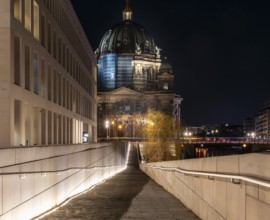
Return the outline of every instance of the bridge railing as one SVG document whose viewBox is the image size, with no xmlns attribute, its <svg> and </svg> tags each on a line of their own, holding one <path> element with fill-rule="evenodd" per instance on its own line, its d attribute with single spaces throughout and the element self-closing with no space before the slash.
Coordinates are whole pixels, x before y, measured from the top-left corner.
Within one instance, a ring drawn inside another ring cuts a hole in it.
<svg viewBox="0 0 270 220">
<path fill-rule="evenodd" d="M 224 144 L 270 144 L 270 138 L 260 138 L 240 137 L 181 137 L 179 138 L 168 138 L 168 140 L 179 141 L 183 143 L 190 144 L 204 144 L 208 143 L 211 144 L 211 143 Z M 100 142 L 117 141 L 147 141 L 150 139 L 139 137 L 105 137 L 103 138 L 98 138 L 99 143 Z"/>
</svg>

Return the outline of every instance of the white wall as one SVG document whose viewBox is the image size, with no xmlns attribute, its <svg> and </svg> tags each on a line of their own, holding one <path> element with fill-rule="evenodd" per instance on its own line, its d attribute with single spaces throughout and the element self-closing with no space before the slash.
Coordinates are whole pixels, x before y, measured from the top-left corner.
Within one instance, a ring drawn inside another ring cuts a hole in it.
<svg viewBox="0 0 270 220">
<path fill-rule="evenodd" d="M 127 147 L 124 143 L 116 145 L 105 144 L 82 145 L 43 147 L 14 148 L 8 149 L 0 149 L 0 220 L 30 219 L 60 204 L 70 197 L 86 190 L 95 184 L 100 182 L 119 172 L 125 168 L 126 162 Z"/>
<path fill-rule="evenodd" d="M 238 220 L 268 220 L 270 215 L 270 189 L 243 181 L 239 184 L 232 183 L 230 179 L 216 178 L 211 180 L 207 177 L 188 175 L 175 172 L 163 171 L 159 169 L 153 169 L 145 164 L 141 164 L 141 168 L 144 172 L 180 200 L 190 209 L 203 220 L 215 220 L 219 219 Z M 270 181 L 270 162 L 269 164 L 270 155 L 266 154 L 248 154 L 242 155 L 218 157 L 166 162 L 154 163 L 150 163 L 153 165 L 168 167 L 176 167 L 188 170 L 204 171 L 249 176 L 262 179 L 266 181 Z"/>
</svg>

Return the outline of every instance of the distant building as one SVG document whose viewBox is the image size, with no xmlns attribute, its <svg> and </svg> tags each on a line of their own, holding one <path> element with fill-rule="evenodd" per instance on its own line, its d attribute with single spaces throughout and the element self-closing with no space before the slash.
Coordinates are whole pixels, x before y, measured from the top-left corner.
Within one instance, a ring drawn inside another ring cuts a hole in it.
<svg viewBox="0 0 270 220">
<path fill-rule="evenodd" d="M 256 128 L 256 135 L 257 137 L 266 138 L 270 138 L 270 102 L 268 102 L 264 104 L 264 105 L 259 111 L 257 115 L 255 120 Z"/>
<path fill-rule="evenodd" d="M 247 136 L 251 136 L 253 134 L 255 137 L 255 117 L 250 117 L 246 118 L 243 122 L 243 131 L 246 137 Z"/>
<path fill-rule="evenodd" d="M 180 125 L 180 107 L 182 98 L 174 93 L 173 86 L 174 77 L 171 65 L 166 61 L 162 61 L 160 53 L 161 49 L 157 47 L 152 37 L 143 26 L 133 22 L 132 18 L 133 14 L 128 1 L 126 1 L 126 6 L 123 12 L 123 21 L 113 27 L 105 33 L 96 52 L 98 60 L 98 133 L 100 137 L 109 136 L 116 137 L 114 136 L 139 137 L 142 124 L 142 114 L 146 113 L 150 108 L 174 115 L 175 120 L 175 124 Z"/>
<path fill-rule="evenodd" d="M 221 124 L 223 125 L 216 124 L 213 124 L 209 125 L 204 125 L 198 126 L 186 127 L 186 129 L 183 134 L 183 136 L 188 136 L 207 137 L 242 137 L 243 135 L 243 126 L 241 125 Z"/>
<path fill-rule="evenodd" d="M 97 125 L 96 118 L 96 59 L 69 0 L 0 0 L 1 11 L 0 16 L 0 46 L 1 50 L 0 57 L 0 121 L 1 125 L 0 140 L 0 147 L 5 147 L 25 145 L 52 145 L 77 144 L 85 142 L 96 142 L 96 129 Z"/>
</svg>

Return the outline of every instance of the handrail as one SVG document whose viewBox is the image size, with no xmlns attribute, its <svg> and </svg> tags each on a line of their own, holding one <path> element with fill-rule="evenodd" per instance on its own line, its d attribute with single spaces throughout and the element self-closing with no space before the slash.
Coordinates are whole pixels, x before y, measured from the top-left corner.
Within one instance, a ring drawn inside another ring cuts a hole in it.
<svg viewBox="0 0 270 220">
<path fill-rule="evenodd" d="M 144 165 L 151 167 L 155 169 L 159 169 L 167 171 L 171 171 L 186 174 L 188 174 L 200 176 L 217 177 L 219 177 L 229 179 L 234 183 L 238 183 L 238 182 L 234 180 L 241 180 L 262 186 L 269 188 L 270 188 L 270 182 L 256 178 L 252 177 L 244 176 L 232 174 L 216 173 L 212 172 L 196 171 L 187 170 L 175 167 L 168 167 L 158 166 L 147 164 Z"/>
<path fill-rule="evenodd" d="M 107 165 L 101 166 L 77 167 L 71 167 L 63 169 L 51 170 L 43 170 L 31 171 L 27 171 L 9 172 L 0 172 L 0 176 L 15 175 L 19 175 L 24 174 L 22 175 L 31 174 L 40 174 L 55 173 L 59 174 L 65 172 L 73 170 L 89 170 L 101 168 L 109 168 L 125 166 L 121 164 L 119 165 Z"/>
</svg>

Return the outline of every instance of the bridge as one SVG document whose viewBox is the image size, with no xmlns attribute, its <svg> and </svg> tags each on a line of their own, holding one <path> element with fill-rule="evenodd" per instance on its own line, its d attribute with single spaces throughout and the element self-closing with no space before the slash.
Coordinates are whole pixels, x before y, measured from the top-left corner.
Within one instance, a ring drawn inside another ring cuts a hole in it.
<svg viewBox="0 0 270 220">
<path fill-rule="evenodd" d="M 266 145 L 270 145 L 270 138 L 260 138 L 240 137 L 183 137 L 179 138 L 176 138 L 170 139 L 174 141 L 179 141 L 184 144 L 255 144 Z M 111 141 L 109 142 L 116 141 L 148 141 L 148 139 L 147 138 L 129 137 L 109 137 L 107 138 L 99 138 L 100 143 L 101 142 L 106 142 Z"/>
<path fill-rule="evenodd" d="M 270 144 L 270 139 L 268 138 L 256 138 L 238 137 L 192 137 L 188 138 L 184 138 L 178 139 L 184 143 L 201 144 L 264 144 L 262 145 Z"/>
<path fill-rule="evenodd" d="M 33 219 L 37 218 L 50 219 L 68 218 L 91 219 L 223 219 L 252 220 L 267 220 L 270 214 L 270 174 L 269 153 L 262 153 L 235 155 L 223 157 L 214 157 L 186 160 L 170 161 L 154 163 L 140 163 L 139 167 L 135 162 L 136 148 L 131 148 L 132 144 L 125 142 L 112 142 L 106 143 L 64 146 L 47 146 L 41 147 L 31 146 L 16 148 L 0 149 L 0 220 Z M 53 211 L 50 215 L 42 216 L 50 210 Z M 164 188 L 170 195 L 161 189 Z"/>
</svg>

